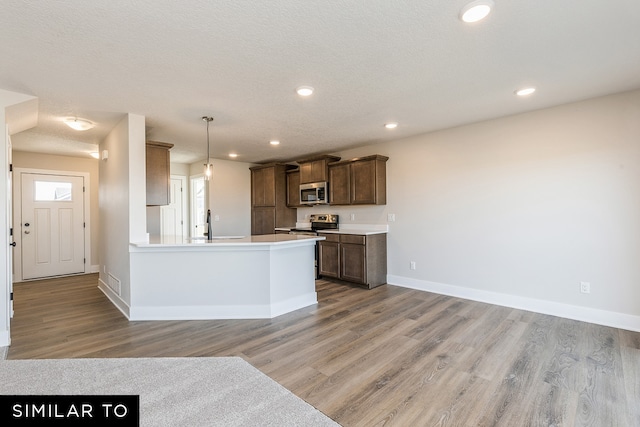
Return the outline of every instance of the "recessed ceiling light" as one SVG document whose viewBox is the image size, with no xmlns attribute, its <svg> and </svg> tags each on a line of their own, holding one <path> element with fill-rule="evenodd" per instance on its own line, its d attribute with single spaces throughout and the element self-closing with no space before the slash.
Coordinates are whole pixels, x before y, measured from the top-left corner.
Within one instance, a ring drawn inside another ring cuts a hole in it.
<svg viewBox="0 0 640 427">
<path fill-rule="evenodd" d="M 91 121 L 75 117 L 68 117 L 63 119 L 64 123 L 71 128 L 78 131 L 84 131 L 95 127 L 95 124 Z"/>
<path fill-rule="evenodd" d="M 234 158 L 238 157 L 238 154 L 234 153 L 231 153 L 230 152 L 229 157 Z"/>
<path fill-rule="evenodd" d="M 536 88 L 532 87 L 526 87 L 528 88 L 523 88 L 515 91 L 515 94 L 519 96 L 527 96 L 533 94 L 536 90 Z"/>
<path fill-rule="evenodd" d="M 495 3 L 491 0 L 477 0 L 469 3 L 461 10 L 460 15 L 461 20 L 467 23 L 471 23 L 479 21 L 485 18 L 491 11 Z"/>
<path fill-rule="evenodd" d="M 398 127 L 398 123 L 396 122 L 385 123 L 384 127 L 388 129 L 394 129 Z"/>
<path fill-rule="evenodd" d="M 279 145 L 280 143 L 280 141 L 276 140 L 271 140 L 270 143 L 272 145 Z"/>
<path fill-rule="evenodd" d="M 312 95 L 314 91 L 314 88 L 309 86 L 301 86 L 295 89 L 298 95 L 305 97 Z"/>
</svg>

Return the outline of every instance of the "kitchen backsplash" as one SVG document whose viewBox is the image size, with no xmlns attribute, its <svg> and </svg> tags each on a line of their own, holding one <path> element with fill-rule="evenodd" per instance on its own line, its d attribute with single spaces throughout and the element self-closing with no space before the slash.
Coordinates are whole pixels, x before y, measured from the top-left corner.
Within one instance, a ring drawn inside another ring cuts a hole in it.
<svg viewBox="0 0 640 427">
<path fill-rule="evenodd" d="M 305 207 L 297 209 L 297 222 L 308 222 L 310 214 L 321 214 L 323 213 L 338 214 L 341 226 L 344 227 L 349 224 L 388 224 L 388 213 L 393 214 L 391 205 L 375 205 L 357 206 L 353 205 L 347 206 L 334 206 L 328 205 Z"/>
</svg>

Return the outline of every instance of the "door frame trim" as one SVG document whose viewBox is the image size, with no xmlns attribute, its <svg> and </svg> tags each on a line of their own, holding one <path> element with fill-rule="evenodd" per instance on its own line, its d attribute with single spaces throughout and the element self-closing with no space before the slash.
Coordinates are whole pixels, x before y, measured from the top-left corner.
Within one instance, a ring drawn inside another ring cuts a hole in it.
<svg viewBox="0 0 640 427">
<path fill-rule="evenodd" d="M 188 185 L 188 177 L 183 175 L 174 175 L 170 175 L 170 180 L 180 180 L 182 188 L 182 203 L 180 207 L 181 212 L 182 216 L 182 232 L 184 240 L 186 241 L 189 239 L 190 219 L 191 218 L 187 218 L 188 214 L 188 210 L 190 195 L 190 191 L 185 191 L 185 189 Z M 164 206 L 161 206 L 160 209 L 161 213 L 160 228 L 162 233 L 162 220 L 163 211 Z"/>
<path fill-rule="evenodd" d="M 83 209 L 85 228 L 84 226 L 84 251 L 85 255 L 84 272 L 79 274 L 85 274 L 91 272 L 91 225 L 90 220 L 91 216 L 90 207 L 90 174 L 86 172 L 36 169 L 27 168 L 13 168 L 13 221 L 14 239 L 20 223 L 22 211 L 22 192 L 21 185 L 23 173 L 62 176 L 66 176 L 83 177 L 85 190 L 83 193 L 84 204 Z M 29 279 L 23 280 L 22 275 L 22 254 L 21 249 L 14 251 L 14 282 L 21 282 L 41 279 Z"/>
<path fill-rule="evenodd" d="M 189 219 L 188 238 L 203 237 L 193 233 L 195 232 L 194 228 L 197 221 L 195 217 L 195 210 L 193 204 L 195 199 L 194 196 L 194 180 L 206 177 L 202 172 L 197 174 L 188 176 L 189 186 L 189 210 L 188 208 L 189 215 Z M 205 215 L 207 209 L 210 209 L 209 200 L 209 182 L 205 178 L 204 183 L 204 195 Z"/>
</svg>

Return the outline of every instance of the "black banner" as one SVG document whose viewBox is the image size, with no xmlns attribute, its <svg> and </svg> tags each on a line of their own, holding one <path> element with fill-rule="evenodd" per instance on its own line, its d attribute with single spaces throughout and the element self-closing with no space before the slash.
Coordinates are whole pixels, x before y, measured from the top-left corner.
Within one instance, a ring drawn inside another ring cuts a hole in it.
<svg viewBox="0 0 640 427">
<path fill-rule="evenodd" d="M 0 396 L 0 425 L 5 426 L 108 426 L 139 427 L 139 395 L 14 395 L 12 396 Z"/>
</svg>

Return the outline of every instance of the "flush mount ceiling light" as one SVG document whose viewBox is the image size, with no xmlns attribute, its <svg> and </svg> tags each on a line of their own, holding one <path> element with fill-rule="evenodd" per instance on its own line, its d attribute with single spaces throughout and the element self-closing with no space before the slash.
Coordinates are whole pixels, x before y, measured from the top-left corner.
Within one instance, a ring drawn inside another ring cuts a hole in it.
<svg viewBox="0 0 640 427">
<path fill-rule="evenodd" d="M 230 152 L 229 157 L 234 158 L 238 157 L 238 154 L 236 153 L 231 153 Z"/>
<path fill-rule="evenodd" d="M 280 141 L 276 140 L 272 140 L 271 139 L 270 144 L 276 146 L 274 145 L 279 145 L 280 143 Z"/>
<path fill-rule="evenodd" d="M 398 127 L 398 123 L 396 122 L 389 122 L 391 123 L 387 123 L 383 126 L 387 129 L 394 129 Z"/>
<path fill-rule="evenodd" d="M 207 116 L 202 116 L 202 120 L 206 122 L 207 145 L 207 154 L 206 163 L 204 164 L 204 168 L 205 180 L 210 180 L 212 175 L 212 169 L 213 165 L 210 162 L 210 155 L 209 132 L 209 123 L 214 120 L 213 117 Z"/>
<path fill-rule="evenodd" d="M 71 128 L 78 131 L 83 131 L 88 130 L 96 126 L 91 121 L 75 117 L 68 117 L 63 119 L 64 123 Z"/>
<path fill-rule="evenodd" d="M 469 3 L 462 9 L 459 16 L 462 21 L 468 23 L 478 22 L 488 16 L 495 3 L 491 0 L 477 0 Z"/>
<path fill-rule="evenodd" d="M 532 87 L 526 87 L 528 88 L 523 88 L 515 91 L 514 93 L 518 96 L 522 96 L 520 97 L 527 96 L 533 94 L 536 90 L 536 88 Z"/>
<path fill-rule="evenodd" d="M 309 86 L 301 86 L 295 89 L 298 95 L 305 97 L 312 95 L 314 91 L 314 88 Z"/>
</svg>

